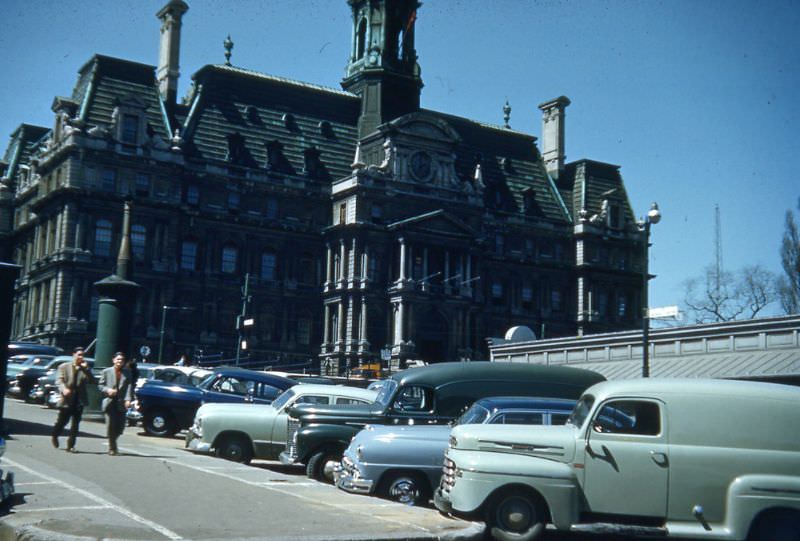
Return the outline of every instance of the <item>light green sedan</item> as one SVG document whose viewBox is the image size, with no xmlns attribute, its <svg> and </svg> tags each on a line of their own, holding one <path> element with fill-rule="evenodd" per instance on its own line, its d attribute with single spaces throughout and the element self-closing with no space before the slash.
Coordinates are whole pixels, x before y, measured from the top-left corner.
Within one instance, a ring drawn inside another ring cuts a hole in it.
<svg viewBox="0 0 800 541">
<path fill-rule="evenodd" d="M 249 463 L 253 458 L 273 460 L 285 449 L 287 428 L 287 408 L 296 404 L 338 405 L 371 404 L 378 392 L 354 387 L 313 384 L 301 384 L 288 389 L 269 405 L 218 403 L 205 404 L 198 409 L 193 424 L 187 432 L 185 447 L 195 453 L 214 454 L 218 457 L 242 463 Z"/>
</svg>

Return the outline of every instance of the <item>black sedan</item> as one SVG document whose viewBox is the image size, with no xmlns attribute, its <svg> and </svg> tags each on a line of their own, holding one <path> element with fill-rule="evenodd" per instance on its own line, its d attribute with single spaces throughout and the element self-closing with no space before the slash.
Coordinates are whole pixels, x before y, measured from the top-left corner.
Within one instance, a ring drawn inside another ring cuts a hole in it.
<svg viewBox="0 0 800 541">
<path fill-rule="evenodd" d="M 58 356 L 33 365 L 25 366 L 18 372 L 13 380 L 9 382 L 8 395 L 14 397 L 22 399 L 29 400 L 29 395 L 39 378 L 55 370 L 60 364 L 73 361 L 71 356 Z"/>
</svg>

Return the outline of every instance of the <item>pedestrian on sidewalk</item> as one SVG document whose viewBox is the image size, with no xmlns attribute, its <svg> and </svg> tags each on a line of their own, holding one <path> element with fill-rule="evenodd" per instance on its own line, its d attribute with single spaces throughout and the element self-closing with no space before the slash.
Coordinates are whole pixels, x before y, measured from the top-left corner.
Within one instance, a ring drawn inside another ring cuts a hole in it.
<svg viewBox="0 0 800 541">
<path fill-rule="evenodd" d="M 68 421 L 71 421 L 66 451 L 74 453 L 80 423 L 84 407 L 88 404 L 87 384 L 97 382 L 87 362 L 84 358 L 84 350 L 81 346 L 73 349 L 73 363 L 62 363 L 57 369 L 56 383 L 61 395 L 57 404 L 58 414 L 51 437 L 51 441 L 54 447 L 59 448 L 59 437 Z"/>
<path fill-rule="evenodd" d="M 109 448 L 109 454 L 114 456 L 118 455 L 117 439 L 123 433 L 126 421 L 126 413 L 133 398 L 133 390 L 135 383 L 131 378 L 130 372 L 125 367 L 125 355 L 121 352 L 116 352 L 113 358 L 113 366 L 103 370 L 98 384 L 101 393 L 104 397 L 102 401 L 102 409 L 105 413 Z"/>
</svg>

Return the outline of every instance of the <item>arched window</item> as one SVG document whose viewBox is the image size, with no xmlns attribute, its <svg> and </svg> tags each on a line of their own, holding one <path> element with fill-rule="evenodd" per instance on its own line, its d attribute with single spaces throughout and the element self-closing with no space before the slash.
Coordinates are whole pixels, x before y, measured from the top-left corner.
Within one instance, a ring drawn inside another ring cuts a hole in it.
<svg viewBox="0 0 800 541">
<path fill-rule="evenodd" d="M 228 244 L 223 247 L 222 252 L 221 271 L 224 273 L 235 273 L 237 268 L 238 252 L 238 248 L 234 245 Z"/>
<path fill-rule="evenodd" d="M 103 219 L 96 221 L 94 252 L 96 256 L 105 257 L 109 257 L 111 252 L 112 232 L 112 225 L 110 221 Z"/>
<path fill-rule="evenodd" d="M 356 60 L 363 58 L 365 52 L 366 40 L 366 19 L 362 18 L 358 25 L 357 33 L 356 38 Z"/>
<path fill-rule="evenodd" d="M 140 224 L 136 224 L 131 227 L 131 240 L 132 254 L 135 259 L 140 261 L 144 259 L 145 255 L 146 239 L 146 227 Z"/>
<path fill-rule="evenodd" d="M 181 245 L 181 251 L 180 268 L 184 270 L 196 270 L 198 246 L 197 242 L 192 240 L 184 240 Z"/>
<path fill-rule="evenodd" d="M 260 276 L 263 281 L 273 281 L 277 279 L 276 264 L 276 256 L 274 252 L 269 251 L 262 253 L 261 262 Z"/>
</svg>

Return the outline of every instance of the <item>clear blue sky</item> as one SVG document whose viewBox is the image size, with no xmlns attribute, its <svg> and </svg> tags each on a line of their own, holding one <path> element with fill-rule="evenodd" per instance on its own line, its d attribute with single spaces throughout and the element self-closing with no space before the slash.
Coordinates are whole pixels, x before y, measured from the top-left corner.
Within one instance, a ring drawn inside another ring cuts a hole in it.
<svg viewBox="0 0 800 541">
<path fill-rule="evenodd" d="M 681 282 L 714 260 L 714 205 L 721 208 L 724 267 L 730 271 L 753 263 L 781 273 L 778 252 L 786 209 L 796 208 L 800 190 L 795 161 L 800 154 L 800 99 L 800 3 L 793 1 L 622 1 L 426 0 L 417 17 L 417 46 L 424 83 L 423 107 L 501 125 L 503 104 L 507 98 L 512 107 L 511 127 L 539 136 L 542 127 L 538 104 L 563 94 L 573 101 L 566 114 L 566 160 L 588 158 L 620 165 L 635 212 L 640 215 L 656 200 L 663 211 L 663 221 L 653 229 L 651 306 L 677 304 L 682 296 Z M 5 139 L 21 121 L 51 127 L 53 96 L 70 94 L 79 68 L 94 52 L 156 65 L 160 26 L 154 15 L 166 0 L 120 0 L 93 2 L 82 0 L 3 0 L 0 6 L 0 66 L 4 84 L 0 85 L 0 133 Z M 345 0 L 190 0 L 183 28 L 180 95 L 187 89 L 190 75 L 206 64 L 224 62 L 222 43 L 229 32 L 235 44 L 232 63 L 241 67 L 338 88 L 350 46 L 349 9 Z"/>
</svg>

